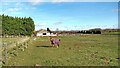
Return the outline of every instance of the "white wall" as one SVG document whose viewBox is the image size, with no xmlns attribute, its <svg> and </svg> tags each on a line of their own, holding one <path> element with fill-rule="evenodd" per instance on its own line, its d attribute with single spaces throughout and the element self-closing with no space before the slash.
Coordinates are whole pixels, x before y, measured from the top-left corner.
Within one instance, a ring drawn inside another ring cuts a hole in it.
<svg viewBox="0 0 120 68">
<path fill-rule="evenodd" d="M 57 34 L 55 34 L 51 33 L 51 36 L 57 36 Z"/>
<path fill-rule="evenodd" d="M 52 34 L 54 33 L 49 34 L 51 33 L 46 33 L 46 35 L 43 35 L 43 33 L 37 33 L 37 36 L 57 36 L 57 34 Z"/>
<path fill-rule="evenodd" d="M 50 33 L 45 34 L 48 36 L 50 36 Z"/>
<path fill-rule="evenodd" d="M 44 34 L 42 33 L 37 33 L 37 36 L 42 36 Z"/>
</svg>

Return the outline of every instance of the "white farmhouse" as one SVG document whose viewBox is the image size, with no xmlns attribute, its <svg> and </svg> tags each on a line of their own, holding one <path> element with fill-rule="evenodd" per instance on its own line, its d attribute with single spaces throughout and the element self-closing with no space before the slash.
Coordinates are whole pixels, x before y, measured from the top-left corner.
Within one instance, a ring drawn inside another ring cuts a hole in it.
<svg viewBox="0 0 120 68">
<path fill-rule="evenodd" d="M 45 36 L 57 36 L 57 33 L 53 33 L 49 34 L 51 33 L 46 30 L 42 29 L 38 31 L 37 32 L 36 36 L 38 37 Z"/>
</svg>

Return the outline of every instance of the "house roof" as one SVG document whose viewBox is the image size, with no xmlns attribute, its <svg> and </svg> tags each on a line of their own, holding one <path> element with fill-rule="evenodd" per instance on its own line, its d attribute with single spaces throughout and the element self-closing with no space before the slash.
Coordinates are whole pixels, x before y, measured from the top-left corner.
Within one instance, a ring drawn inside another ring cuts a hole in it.
<svg viewBox="0 0 120 68">
<path fill-rule="evenodd" d="M 36 32 L 38 33 L 50 33 L 46 30 L 42 29 L 38 31 Z"/>
</svg>

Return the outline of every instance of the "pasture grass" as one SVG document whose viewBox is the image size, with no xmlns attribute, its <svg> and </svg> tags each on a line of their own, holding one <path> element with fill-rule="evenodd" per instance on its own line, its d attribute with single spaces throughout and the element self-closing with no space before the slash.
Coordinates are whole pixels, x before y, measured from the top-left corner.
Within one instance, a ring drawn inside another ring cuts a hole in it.
<svg viewBox="0 0 120 68">
<path fill-rule="evenodd" d="M 8 44 L 8 45 L 18 42 L 16 41 L 20 41 L 24 39 L 25 38 L 18 37 L 16 38 L 2 38 L 2 43 L 4 43 L 4 42 Z"/>
<path fill-rule="evenodd" d="M 18 56 L 8 56 L 10 57 L 8 62 L 8 66 L 33 66 L 34 64 L 38 64 L 42 66 L 117 66 L 118 64 L 118 59 L 115 58 L 118 58 L 118 36 L 116 35 L 89 35 L 87 36 L 69 36 L 57 37 L 62 40 L 60 42 L 60 47 L 58 48 L 53 48 L 51 47 L 50 42 L 48 37 L 42 37 L 38 38 L 30 43 L 29 44 L 27 49 L 24 50 L 26 51 L 20 51 L 19 49 L 19 53 Z"/>
<path fill-rule="evenodd" d="M 30 37 L 24 38 L 26 37 L 19 37 L 15 38 L 2 38 L 2 45 L 4 48 L 4 43 L 7 43 L 8 50 L 9 49 L 13 48 L 16 43 L 16 42 L 21 43 L 22 43 L 30 39 Z"/>
</svg>

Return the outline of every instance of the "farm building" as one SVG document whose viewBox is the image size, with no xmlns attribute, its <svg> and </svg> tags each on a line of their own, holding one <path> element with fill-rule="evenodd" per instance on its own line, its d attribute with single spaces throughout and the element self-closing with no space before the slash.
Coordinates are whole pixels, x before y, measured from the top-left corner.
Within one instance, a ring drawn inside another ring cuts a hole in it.
<svg viewBox="0 0 120 68">
<path fill-rule="evenodd" d="M 57 36 L 57 33 L 53 32 L 51 33 L 46 30 L 42 29 L 36 32 L 38 33 L 35 35 L 39 37 L 40 36 Z"/>
</svg>

